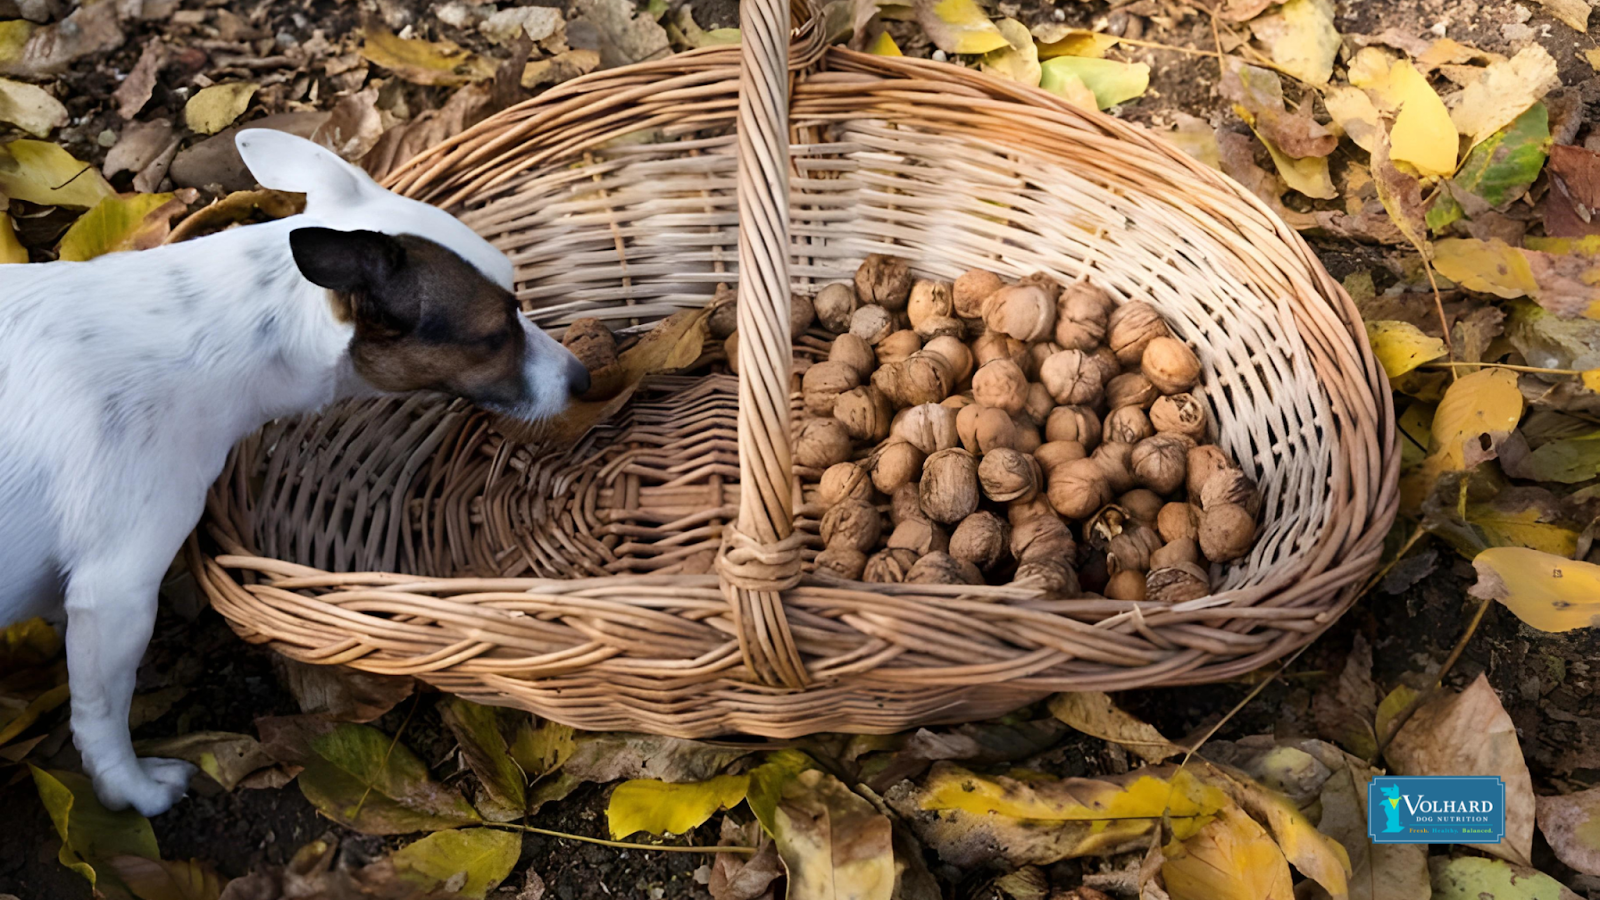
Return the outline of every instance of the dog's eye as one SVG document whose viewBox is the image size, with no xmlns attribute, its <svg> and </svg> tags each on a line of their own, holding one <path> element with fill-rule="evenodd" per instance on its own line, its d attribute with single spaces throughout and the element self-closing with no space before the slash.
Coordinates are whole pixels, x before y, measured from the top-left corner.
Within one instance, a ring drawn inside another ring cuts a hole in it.
<svg viewBox="0 0 1600 900">
<path fill-rule="evenodd" d="M 473 345 L 490 353 L 497 352 L 505 346 L 510 337 L 510 333 L 505 330 L 497 330 L 474 340 Z"/>
</svg>

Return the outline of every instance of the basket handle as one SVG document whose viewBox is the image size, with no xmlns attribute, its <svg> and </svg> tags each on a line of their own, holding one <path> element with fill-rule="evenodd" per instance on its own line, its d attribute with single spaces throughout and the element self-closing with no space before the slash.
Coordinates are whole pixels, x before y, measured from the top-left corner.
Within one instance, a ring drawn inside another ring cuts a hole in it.
<svg viewBox="0 0 1600 900">
<path fill-rule="evenodd" d="M 791 373 L 789 235 L 789 98 L 791 65 L 807 65 L 821 49 L 816 9 L 808 0 L 740 0 L 741 53 L 737 135 L 737 200 L 739 209 L 737 310 L 739 385 L 738 435 L 741 485 L 738 521 L 726 527 L 717 569 L 732 610 L 744 659 L 751 674 L 763 684 L 800 689 L 809 679 L 784 612 L 780 592 L 800 582 L 802 536 L 794 531 L 789 395 Z M 800 38 L 797 59 L 791 62 L 791 39 Z"/>
</svg>

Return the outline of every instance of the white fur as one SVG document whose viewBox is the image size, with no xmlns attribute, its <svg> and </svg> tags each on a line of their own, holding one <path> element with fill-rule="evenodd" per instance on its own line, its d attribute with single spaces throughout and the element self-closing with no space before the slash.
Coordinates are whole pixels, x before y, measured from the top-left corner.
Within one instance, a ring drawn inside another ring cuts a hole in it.
<svg viewBox="0 0 1600 900">
<path fill-rule="evenodd" d="M 89 262 L 0 266 L 0 625 L 36 615 L 65 620 L 74 738 L 99 797 L 109 808 L 133 807 L 145 815 L 160 814 L 183 795 L 192 767 L 178 760 L 136 759 L 127 727 L 136 670 L 153 628 L 159 580 L 202 512 L 204 496 L 234 442 L 273 418 L 316 410 L 336 399 L 367 392 L 347 355 L 353 329 L 335 318 L 325 291 L 301 277 L 290 251 L 289 232 L 306 225 L 418 235 L 449 247 L 503 287 L 511 288 L 512 268 L 506 257 L 446 212 L 384 191 L 363 173 L 311 142 L 266 130 L 246 130 L 237 139 L 243 158 L 264 185 L 308 194 L 306 214 L 142 252 L 110 255 Z M 565 406 L 573 358 L 556 341 L 525 323 L 530 337 L 524 368 L 533 401 L 513 413 L 530 419 L 552 414 Z"/>
</svg>

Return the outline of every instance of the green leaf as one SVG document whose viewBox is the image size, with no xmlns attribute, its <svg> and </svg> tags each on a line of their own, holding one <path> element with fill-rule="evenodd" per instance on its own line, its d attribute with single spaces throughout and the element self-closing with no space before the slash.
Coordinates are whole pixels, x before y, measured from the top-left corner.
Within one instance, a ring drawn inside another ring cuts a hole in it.
<svg viewBox="0 0 1600 900">
<path fill-rule="evenodd" d="M 98 892 L 113 896 L 127 896 L 114 874 L 108 871 L 107 862 L 114 857 L 127 855 L 153 859 L 159 858 L 159 851 L 154 833 L 148 820 L 133 809 L 113 813 L 101 805 L 88 779 L 80 774 L 56 770 L 48 771 L 29 765 L 36 788 L 62 842 L 58 855 L 59 861 L 88 880 Z"/>
<path fill-rule="evenodd" d="M 1544 103 L 1536 103 L 1504 129 L 1492 135 L 1469 153 L 1454 181 L 1455 185 L 1480 197 L 1492 207 L 1520 198 L 1537 177 L 1545 162 L 1551 139 L 1547 109 Z"/>
<path fill-rule="evenodd" d="M 391 859 L 401 878 L 429 891 L 442 891 L 471 900 L 481 900 L 510 875 L 520 856 L 522 841 L 519 834 L 488 828 L 469 828 L 458 830 L 437 832 L 412 843 L 393 854 Z"/>
<path fill-rule="evenodd" d="M 1516 866 L 1501 860 L 1467 857 L 1450 858 L 1439 856 L 1429 859 L 1432 881 L 1432 900 L 1554 900 L 1579 900 L 1578 895 L 1566 889 L 1554 878 L 1526 867 Z"/>
<path fill-rule="evenodd" d="M 608 804 L 607 815 L 611 836 L 616 840 L 641 831 L 656 835 L 683 834 L 702 824 L 720 809 L 733 807 L 744 799 L 750 784 L 749 775 L 722 775 L 706 781 L 675 784 L 646 779 L 630 780 L 618 786 L 613 792 Z"/>
<path fill-rule="evenodd" d="M 89 209 L 115 192 L 94 166 L 77 160 L 61 147 L 47 142 L 22 139 L 0 146 L 0 193 L 12 198 L 42 205 Z"/>
<path fill-rule="evenodd" d="M 451 698 L 438 707 L 442 717 L 458 741 L 463 757 L 483 786 L 485 795 L 479 798 L 477 807 L 490 821 L 512 821 L 526 813 L 526 775 L 511 755 L 503 730 L 509 730 L 519 721 L 529 721 L 526 714 L 477 704 L 458 698 Z"/>
<path fill-rule="evenodd" d="M 57 255 L 63 261 L 83 261 L 109 253 L 148 249 L 162 243 L 169 232 L 171 219 L 187 210 L 187 203 L 172 193 L 108 196 L 73 223 L 61 240 Z"/>
<path fill-rule="evenodd" d="M 1041 63 L 1042 74 L 1040 86 L 1054 93 L 1064 93 L 1063 83 L 1071 76 L 1079 80 L 1093 93 L 1097 106 L 1103 110 L 1143 95 L 1148 87 L 1150 67 L 1143 63 L 1126 63 L 1112 60 L 1073 56 L 1060 56 Z"/>
<path fill-rule="evenodd" d="M 263 744 L 276 759 L 305 767 L 297 780 L 304 796 L 330 819 L 364 833 L 383 835 L 439 830 L 480 823 L 483 819 L 459 794 L 431 780 L 426 765 L 399 741 L 371 727 L 347 723 L 333 723 L 308 717 L 276 717 L 257 720 Z"/>
<path fill-rule="evenodd" d="M 1506 465 L 1508 475 L 1543 482 L 1574 484 L 1600 477 L 1600 433 L 1591 433 L 1582 436 L 1550 441 L 1540 445 L 1513 465 L 1508 461 Z"/>
<path fill-rule="evenodd" d="M 509 748 L 512 758 L 529 779 L 539 779 L 559 769 L 576 750 L 575 731 L 570 726 L 548 721 L 536 724 L 532 719 L 524 719 L 519 725 L 515 736 Z"/>
</svg>

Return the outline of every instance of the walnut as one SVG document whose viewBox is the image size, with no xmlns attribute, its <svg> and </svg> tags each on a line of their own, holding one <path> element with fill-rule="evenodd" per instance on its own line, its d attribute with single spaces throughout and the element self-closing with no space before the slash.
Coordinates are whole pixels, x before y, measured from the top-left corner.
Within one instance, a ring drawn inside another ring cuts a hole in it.
<svg viewBox="0 0 1600 900">
<path fill-rule="evenodd" d="M 876 368 L 875 354 L 871 346 L 858 336 L 846 333 L 836 337 L 830 346 L 829 361 L 844 364 L 857 371 L 859 383 L 865 383 Z"/>
<path fill-rule="evenodd" d="M 1093 450 L 1101 440 L 1102 432 L 1101 419 L 1088 409 L 1080 406 L 1058 406 L 1050 412 L 1045 424 L 1044 439 L 1049 442 L 1064 441 L 1074 441 L 1080 444 L 1087 450 Z"/>
<path fill-rule="evenodd" d="M 926 454 L 904 439 L 890 438 L 878 447 L 870 458 L 869 469 L 873 485 L 883 494 L 894 494 L 897 488 L 918 480 L 921 475 Z"/>
<path fill-rule="evenodd" d="M 985 453 L 1000 447 L 1014 448 L 1017 440 L 1016 429 L 1012 419 L 1003 410 L 975 403 L 962 409 L 956 416 L 956 423 L 959 440 L 968 451 L 977 454 Z"/>
<path fill-rule="evenodd" d="M 1047 476 L 1058 466 L 1064 463 L 1085 458 L 1088 453 L 1078 441 L 1053 441 L 1043 444 L 1033 452 L 1043 472 Z"/>
<path fill-rule="evenodd" d="M 1046 359 L 1040 369 L 1039 378 L 1057 402 L 1064 405 L 1095 405 L 1101 400 L 1103 389 L 1101 369 L 1089 362 L 1085 354 L 1076 350 L 1063 350 Z"/>
<path fill-rule="evenodd" d="M 1199 518 L 1198 541 L 1202 554 L 1211 562 L 1226 562 L 1245 556 L 1254 542 L 1256 533 L 1256 524 L 1253 516 L 1244 508 L 1235 504 L 1219 503 L 1201 510 Z"/>
<path fill-rule="evenodd" d="M 1012 360 L 1001 358 L 980 364 L 972 379 L 974 399 L 980 404 L 1001 409 L 1008 415 L 1020 414 L 1027 404 L 1028 382 L 1021 368 Z"/>
<path fill-rule="evenodd" d="M 968 319 L 981 318 L 983 311 L 983 303 L 990 295 L 1004 287 L 1004 281 L 995 273 L 980 269 L 972 269 L 958 277 L 952 287 L 952 300 L 955 315 Z"/>
<path fill-rule="evenodd" d="M 868 385 L 847 391 L 839 395 L 834 405 L 833 414 L 844 426 L 852 438 L 858 441 L 873 443 L 883 440 L 889 434 L 892 418 L 892 407 L 887 397 L 875 387 Z"/>
<path fill-rule="evenodd" d="M 848 332 L 863 340 L 870 345 L 876 345 L 895 331 L 894 318 L 890 311 L 882 306 L 869 304 L 861 306 L 853 312 Z"/>
<path fill-rule="evenodd" d="M 1112 410 L 1129 406 L 1142 410 L 1148 410 L 1161 395 L 1145 376 L 1138 372 L 1126 372 L 1116 376 L 1106 385 L 1105 394 L 1107 404 Z"/>
<path fill-rule="evenodd" d="M 926 514 L 922 511 L 920 503 L 920 485 L 915 482 L 909 482 L 895 489 L 890 499 L 891 522 L 897 527 L 905 521 L 914 520 L 927 520 Z"/>
<path fill-rule="evenodd" d="M 941 335 L 930 339 L 921 347 L 925 353 L 938 356 L 946 362 L 954 382 L 958 384 L 970 378 L 974 370 L 974 360 L 971 350 L 957 336 Z"/>
<path fill-rule="evenodd" d="M 1112 311 L 1108 319 L 1108 345 L 1123 366 L 1138 366 L 1146 347 L 1156 337 L 1170 337 L 1170 330 L 1155 307 L 1142 301 L 1127 301 Z"/>
<path fill-rule="evenodd" d="M 1124 601 L 1142 601 L 1146 599 L 1146 576 L 1142 570 L 1125 569 L 1111 575 L 1103 592 L 1108 599 Z"/>
<path fill-rule="evenodd" d="M 841 462 L 828 467 L 822 474 L 818 487 L 818 500 L 822 505 L 831 507 L 848 500 L 871 501 L 873 493 L 873 488 L 868 472 L 861 464 L 853 462 Z"/>
<path fill-rule="evenodd" d="M 733 374 L 737 375 L 739 371 L 738 362 L 738 342 L 739 336 L 736 330 L 724 340 L 723 347 L 728 367 Z"/>
<path fill-rule="evenodd" d="M 1077 596 L 1082 592 L 1075 573 L 1070 565 L 1050 560 L 1038 560 L 1019 564 L 1013 579 L 1014 584 L 1035 586 L 1049 595 L 1071 598 Z"/>
<path fill-rule="evenodd" d="M 997 332 L 987 332 L 971 342 L 975 365 L 980 368 L 995 360 L 1005 359 L 1011 361 L 1021 373 L 1027 365 L 1029 357 L 1029 348 L 1027 344 Z"/>
<path fill-rule="evenodd" d="M 823 361 L 814 364 L 807 369 L 802 379 L 802 394 L 806 410 L 814 416 L 826 416 L 833 415 L 836 401 L 840 394 L 858 387 L 860 383 L 860 374 L 844 362 Z"/>
<path fill-rule="evenodd" d="M 911 289 L 906 310 L 913 329 L 918 328 L 924 320 L 935 317 L 953 317 L 952 287 L 951 283 L 929 280 L 919 280 L 914 283 Z"/>
<path fill-rule="evenodd" d="M 1014 501 L 1007 504 L 1007 519 L 1013 528 L 1030 519 L 1041 516 L 1053 518 L 1059 518 L 1050 503 L 1047 497 L 1042 494 L 1031 499 Z"/>
<path fill-rule="evenodd" d="M 1141 371 L 1162 394 L 1175 394 L 1188 391 L 1198 383 L 1200 372 L 1200 363 L 1194 352 L 1183 342 L 1171 337 L 1158 337 L 1149 342 L 1141 357 Z"/>
<path fill-rule="evenodd" d="M 1161 547 L 1160 538 L 1153 529 L 1131 522 L 1123 531 L 1109 540 L 1106 549 L 1108 571 L 1112 573 L 1127 570 L 1147 571 L 1150 567 L 1150 554 Z"/>
<path fill-rule="evenodd" d="M 1091 453 L 1091 459 L 1098 464 L 1105 478 L 1111 494 L 1120 494 L 1133 488 L 1136 484 L 1131 461 L 1133 445 L 1106 440 Z"/>
<path fill-rule="evenodd" d="M 1077 547 L 1069 527 L 1055 515 L 1043 513 L 1012 524 L 1010 547 L 1012 554 L 1019 562 L 1048 560 L 1070 565 L 1076 557 Z"/>
<path fill-rule="evenodd" d="M 869 558 L 864 567 L 863 580 L 872 583 L 903 583 L 907 574 L 915 564 L 918 558 L 916 552 L 903 548 L 894 548 L 880 551 Z"/>
<path fill-rule="evenodd" d="M 1131 517 L 1126 509 L 1116 504 L 1108 504 L 1097 511 L 1082 525 L 1082 534 L 1085 541 L 1094 549 L 1105 550 L 1111 539 L 1122 533 L 1126 527 L 1132 527 Z"/>
<path fill-rule="evenodd" d="M 830 417 L 817 417 L 804 420 L 800 425 L 794 444 L 794 462 L 803 467 L 815 469 L 825 469 L 834 464 L 848 460 L 852 450 L 850 435 L 839 421 Z"/>
<path fill-rule="evenodd" d="M 1072 318 L 1099 322 L 1103 326 L 1117 305 L 1111 295 L 1101 288 L 1088 281 L 1075 281 L 1063 289 L 1057 301 L 1062 313 Z"/>
<path fill-rule="evenodd" d="M 1028 385 L 1028 391 L 1022 414 L 1035 428 L 1043 427 L 1046 423 L 1050 414 L 1056 407 L 1054 400 L 1047 389 L 1041 383 L 1033 382 Z"/>
<path fill-rule="evenodd" d="M 561 342 L 584 366 L 591 373 L 617 362 L 617 343 L 612 333 L 598 318 L 583 318 L 570 323 Z"/>
<path fill-rule="evenodd" d="M 947 553 L 935 551 L 922 556 L 907 573 L 905 579 L 905 583 L 936 584 L 983 584 L 982 576 L 977 567 L 970 562 L 956 559 Z"/>
<path fill-rule="evenodd" d="M 820 523 L 820 534 L 825 544 L 830 547 L 837 545 L 848 546 L 864 553 L 871 550 L 876 546 L 881 535 L 881 519 L 875 507 L 866 501 L 854 499 L 846 499 L 828 509 Z"/>
<path fill-rule="evenodd" d="M 962 520 L 950 536 L 948 551 L 954 557 L 971 563 L 984 571 L 992 570 L 1006 558 L 1010 529 L 1006 522 L 991 512 L 979 511 Z"/>
<path fill-rule="evenodd" d="M 1220 503 L 1229 503 L 1243 507 L 1253 517 L 1259 513 L 1261 502 L 1261 496 L 1255 481 L 1238 469 L 1231 467 L 1210 477 L 1202 487 L 1200 498 L 1202 509 L 1209 508 Z"/>
<path fill-rule="evenodd" d="M 1015 449 L 1030 454 L 1036 452 L 1037 448 L 1042 445 L 1042 438 L 1037 428 L 1023 416 L 1013 417 L 1013 424 L 1017 435 Z"/>
<path fill-rule="evenodd" d="M 791 341 L 797 340 L 804 335 L 816 318 L 813 302 L 808 296 L 794 292 L 791 296 L 790 315 L 790 333 Z"/>
<path fill-rule="evenodd" d="M 1173 502 L 1163 505 L 1157 520 L 1157 529 L 1163 540 L 1169 543 L 1184 539 L 1195 539 L 1198 535 L 1198 510 L 1189 504 L 1181 502 Z"/>
<path fill-rule="evenodd" d="M 1181 538 L 1165 544 L 1150 554 L 1149 565 L 1151 570 L 1174 566 L 1179 563 L 1198 564 L 1201 556 L 1197 541 L 1191 538 Z"/>
<path fill-rule="evenodd" d="M 1052 334 L 1056 320 L 1056 305 L 1048 292 L 1040 287 L 1020 284 L 1001 288 L 992 294 L 983 304 L 983 318 L 988 331 L 1005 334 L 1024 342 L 1042 341 Z"/>
<path fill-rule="evenodd" d="M 964 449 L 958 447 L 939 451 L 928 456 L 923 469 L 919 496 L 922 509 L 934 521 L 945 524 L 955 524 L 975 511 L 979 501 L 977 477 L 977 463 L 973 455 Z"/>
<path fill-rule="evenodd" d="M 1062 284 L 1052 276 L 1040 270 L 1019 278 L 1018 285 L 1038 287 L 1045 290 L 1052 303 L 1056 303 L 1062 292 Z"/>
<path fill-rule="evenodd" d="M 1058 314 L 1054 337 L 1055 342 L 1064 348 L 1091 352 L 1105 340 L 1107 319 L 1112 303 L 1104 292 L 1085 282 L 1078 282 L 1066 288 L 1057 302 Z"/>
<path fill-rule="evenodd" d="M 853 285 L 845 282 L 836 282 L 823 287 L 812 301 L 817 316 L 824 328 L 836 334 L 841 334 L 850 330 L 851 318 L 858 305 L 858 301 Z"/>
<path fill-rule="evenodd" d="M 1165 503 L 1162 497 L 1147 489 L 1141 488 L 1123 493 L 1116 502 L 1136 521 L 1153 528 L 1157 525 L 1160 511 Z"/>
<path fill-rule="evenodd" d="M 957 433 L 957 413 L 939 404 L 926 403 L 908 408 L 894 418 L 890 431 L 891 435 L 904 438 L 926 454 L 956 446 L 959 439 Z"/>
<path fill-rule="evenodd" d="M 1174 565 L 1152 570 L 1146 577 L 1146 595 L 1149 600 L 1167 603 L 1179 603 L 1204 597 L 1210 594 L 1209 578 L 1205 570 L 1198 565 L 1180 562 Z"/>
<path fill-rule="evenodd" d="M 1156 431 L 1182 434 L 1198 442 L 1205 440 L 1207 428 L 1207 416 L 1203 405 L 1190 393 L 1178 393 L 1157 398 L 1150 408 L 1149 417 L 1152 425 Z"/>
<path fill-rule="evenodd" d="M 862 302 L 877 304 L 891 310 L 905 310 L 914 279 L 907 262 L 900 259 L 879 254 L 874 254 L 867 257 L 855 273 L 854 282 L 857 293 Z"/>
<path fill-rule="evenodd" d="M 737 312 L 736 291 L 726 283 L 718 283 L 712 298 L 706 306 L 712 310 L 707 322 L 709 331 L 714 338 L 724 341 L 737 330 Z"/>
<path fill-rule="evenodd" d="M 970 393 L 954 394 L 942 401 L 940 405 L 944 406 L 958 413 L 963 409 L 969 406 L 976 405 Z"/>
<path fill-rule="evenodd" d="M 997 502 L 1007 502 L 1031 497 L 1040 490 L 1043 477 L 1039 464 L 1032 456 L 1015 449 L 999 448 L 986 453 L 977 467 L 979 482 L 985 496 Z"/>
<path fill-rule="evenodd" d="M 953 386 L 953 378 L 949 366 L 942 357 L 919 352 L 913 354 L 900 364 L 899 400 L 903 405 L 912 406 L 930 403 L 938 404 L 949 396 Z M 891 400 L 896 399 L 892 394 Z"/>
<path fill-rule="evenodd" d="M 914 551 L 919 555 L 937 551 L 946 551 L 949 547 L 950 539 L 941 527 L 925 518 L 907 518 L 897 524 L 885 544 L 890 548 L 906 548 Z"/>
<path fill-rule="evenodd" d="M 1134 476 L 1138 484 L 1160 494 L 1169 494 L 1184 485 L 1187 471 L 1187 447 L 1180 437 L 1169 434 L 1161 434 L 1144 439 L 1134 446 L 1130 459 Z"/>
<path fill-rule="evenodd" d="M 1226 471 L 1232 467 L 1227 457 L 1220 448 L 1214 445 L 1199 445 L 1188 452 L 1186 463 L 1187 473 L 1186 485 L 1190 502 L 1199 503 L 1206 483 L 1217 474 Z"/>
<path fill-rule="evenodd" d="M 1103 467 L 1093 459 L 1080 459 L 1057 465 L 1048 476 L 1047 492 L 1051 505 L 1058 513 L 1069 518 L 1082 518 L 1091 514 L 1110 500 L 1111 490 Z"/>
<path fill-rule="evenodd" d="M 1032 381 L 1038 381 L 1043 364 L 1049 357 L 1066 349 L 1051 341 L 1044 341 L 1030 344 L 1026 363 L 1023 366 L 1024 374 Z"/>
<path fill-rule="evenodd" d="M 819 572 L 830 572 L 841 578 L 849 580 L 861 580 L 867 559 L 865 554 L 851 546 L 841 545 L 827 547 L 818 553 L 814 560 L 815 569 Z"/>
<path fill-rule="evenodd" d="M 1152 436 L 1154 431 L 1148 418 L 1139 406 L 1124 406 L 1111 409 L 1104 420 L 1103 431 L 1107 440 L 1123 443 L 1136 444 Z"/>
<path fill-rule="evenodd" d="M 900 330 L 892 333 L 876 344 L 874 348 L 878 366 L 900 362 L 908 358 L 922 348 L 922 339 L 912 330 Z"/>
<path fill-rule="evenodd" d="M 966 325 L 959 319 L 948 316 L 935 316 L 926 318 L 919 324 L 914 327 L 915 332 L 927 342 L 939 337 L 950 337 L 960 341 L 966 335 Z"/>
<path fill-rule="evenodd" d="M 1102 383 L 1109 384 L 1114 378 L 1123 373 L 1122 368 L 1115 355 L 1108 347 L 1102 346 L 1093 351 L 1089 356 L 1089 361 L 1101 369 L 1102 375 Z"/>
</svg>

